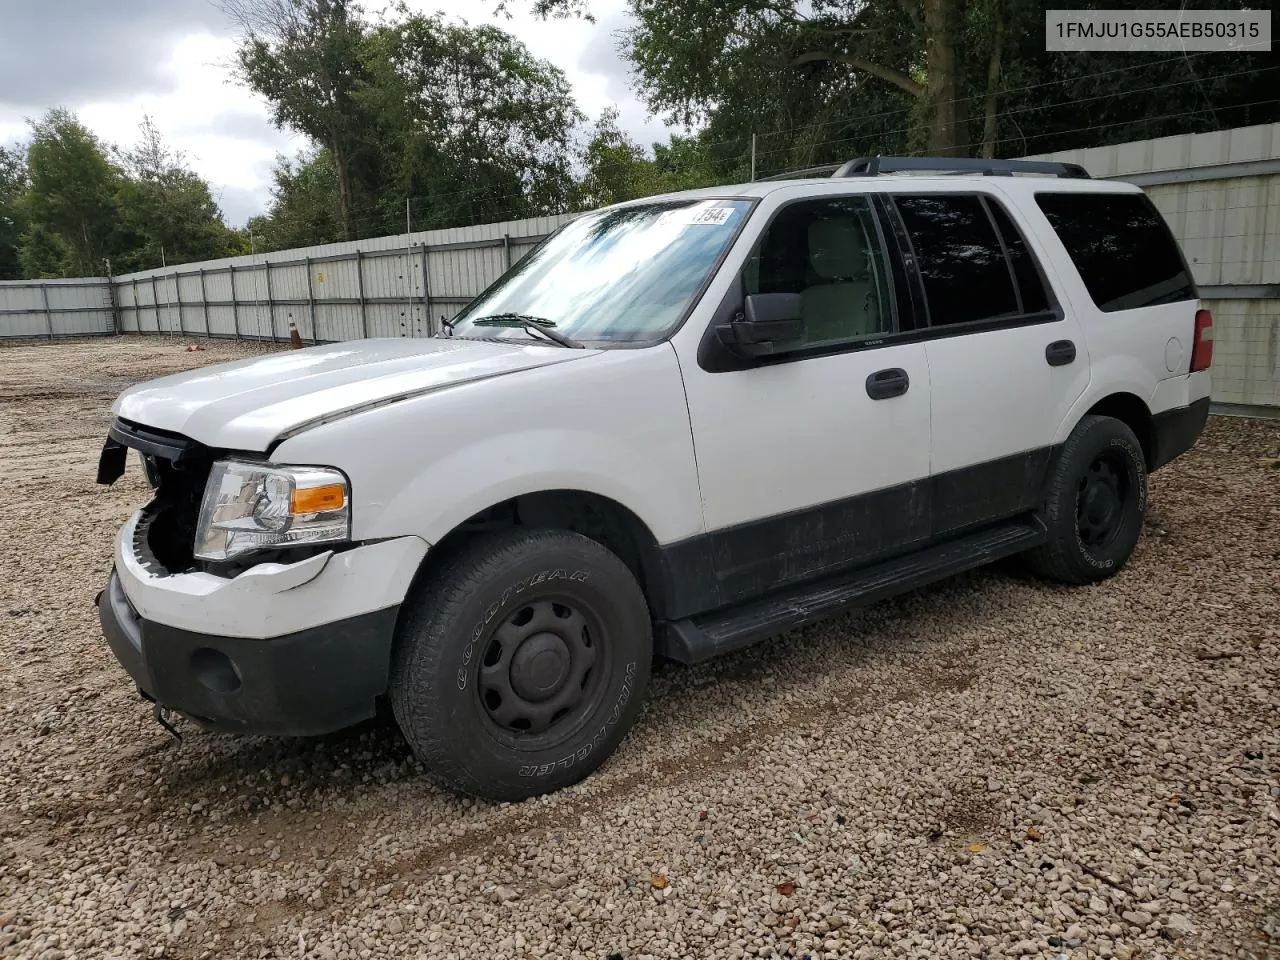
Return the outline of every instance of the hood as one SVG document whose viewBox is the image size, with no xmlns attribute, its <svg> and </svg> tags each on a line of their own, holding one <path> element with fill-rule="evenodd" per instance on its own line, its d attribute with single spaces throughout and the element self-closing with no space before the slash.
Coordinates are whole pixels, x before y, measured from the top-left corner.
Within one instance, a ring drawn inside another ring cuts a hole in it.
<svg viewBox="0 0 1280 960">
<path fill-rule="evenodd" d="M 542 366 L 578 360 L 599 352 L 533 344 L 485 342 L 458 338 L 362 340 L 282 352 L 258 358 L 215 365 L 142 383 L 123 392 L 112 406 L 116 416 L 144 425 L 178 433 L 209 446 L 231 450 L 265 451 L 280 437 L 359 411 L 454 386 Z"/>
</svg>

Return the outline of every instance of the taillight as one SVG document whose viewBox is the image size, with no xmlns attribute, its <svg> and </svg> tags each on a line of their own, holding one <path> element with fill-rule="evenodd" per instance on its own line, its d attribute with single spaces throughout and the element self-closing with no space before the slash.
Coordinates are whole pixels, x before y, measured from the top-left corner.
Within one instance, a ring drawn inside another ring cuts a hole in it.
<svg viewBox="0 0 1280 960">
<path fill-rule="evenodd" d="M 1195 321 L 1193 345 L 1190 368 L 1191 372 L 1201 371 L 1209 368 L 1212 362 L 1213 349 L 1212 330 L 1212 315 L 1209 309 L 1199 309 L 1195 316 Z"/>
</svg>

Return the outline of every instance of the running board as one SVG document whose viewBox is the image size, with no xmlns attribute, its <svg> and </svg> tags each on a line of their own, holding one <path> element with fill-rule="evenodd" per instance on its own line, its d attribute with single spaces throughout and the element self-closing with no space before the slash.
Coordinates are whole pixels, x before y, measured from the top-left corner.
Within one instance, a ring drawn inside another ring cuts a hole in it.
<svg viewBox="0 0 1280 960">
<path fill-rule="evenodd" d="M 691 619 L 659 623 L 659 653 L 680 663 L 698 663 L 742 648 L 795 627 L 830 617 L 850 608 L 894 596 L 1040 545 L 1048 534 L 1039 518 L 1030 517 L 992 527 L 902 556 Z"/>
</svg>

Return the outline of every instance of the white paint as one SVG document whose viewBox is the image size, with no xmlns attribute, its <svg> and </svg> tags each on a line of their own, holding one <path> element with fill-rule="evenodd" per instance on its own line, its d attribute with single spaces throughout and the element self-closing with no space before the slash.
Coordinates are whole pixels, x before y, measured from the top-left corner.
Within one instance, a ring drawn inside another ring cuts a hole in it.
<svg viewBox="0 0 1280 960">
<path fill-rule="evenodd" d="M 697 199 L 754 196 L 760 203 L 686 323 L 665 343 L 636 349 L 574 350 L 550 346 L 447 340 L 362 340 L 225 365 L 170 377 L 128 391 L 115 405 L 121 416 L 227 448 L 266 450 L 274 440 L 273 462 L 337 466 L 351 479 L 353 538 L 386 542 L 292 565 L 265 564 L 230 580 L 203 574 L 150 578 L 128 554 L 129 525 L 116 552 L 126 591 L 144 617 L 179 626 L 244 636 L 271 636 L 400 602 L 423 553 L 467 519 L 514 496 L 552 490 L 584 491 L 612 500 L 634 513 L 661 545 L 1063 441 L 1091 405 L 1114 392 L 1133 393 L 1159 413 L 1208 395 L 1208 374 L 1169 374 L 1165 355 L 1170 336 L 1190 340 L 1196 302 L 1107 314 L 1097 311 L 1032 195 L 1045 181 L 1009 178 L 911 178 L 911 192 L 981 191 L 1003 198 L 1056 289 L 1065 319 L 1042 324 L 876 347 L 728 373 L 708 373 L 697 364 L 698 345 L 772 213 L 789 200 L 902 189 L 903 180 L 887 178 L 751 184 L 696 192 Z M 867 375 L 891 367 L 903 367 L 912 379 L 906 395 L 876 402 L 865 393 Z M 1050 368 L 1043 351 L 1054 340 L 1071 340 L 1078 348 L 1074 363 Z M 1128 193 L 1136 188 L 1088 181 L 1052 181 L 1052 190 Z"/>
<path fill-rule="evenodd" d="M 113 404 L 113 412 L 126 419 L 188 436 L 212 447 L 264 452 L 274 440 L 300 426 L 347 411 L 534 367 L 586 359 L 596 351 L 568 350 L 560 346 L 512 345 L 456 339 L 382 339 L 345 342 L 210 366 L 157 379 L 126 390 Z"/>
<path fill-rule="evenodd" d="M 198 633 L 259 639 L 279 636 L 382 609 L 400 603 L 428 545 L 417 537 L 402 537 L 337 553 L 327 552 L 293 564 L 263 563 L 229 579 L 200 572 L 158 576 L 150 572 L 135 555 L 132 545 L 140 511 L 121 528 L 115 543 L 115 564 L 124 592 L 142 618 Z"/>
<path fill-rule="evenodd" d="M 679 366 L 669 343 L 641 349 L 602 351 L 595 354 L 550 347 L 573 361 L 459 386 L 339 420 L 301 433 L 281 444 L 272 458 L 278 462 L 325 463 L 343 469 L 351 479 L 353 537 L 363 539 L 413 534 L 433 543 L 474 514 L 517 495 L 547 490 L 577 490 L 605 496 L 635 512 L 661 543 L 694 535 L 703 528 L 696 466 Z"/>
</svg>

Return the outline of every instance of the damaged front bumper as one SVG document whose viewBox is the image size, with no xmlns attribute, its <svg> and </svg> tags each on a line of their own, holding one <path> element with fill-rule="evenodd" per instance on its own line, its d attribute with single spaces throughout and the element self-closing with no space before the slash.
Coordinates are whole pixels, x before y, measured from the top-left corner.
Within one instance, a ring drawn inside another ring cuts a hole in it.
<svg viewBox="0 0 1280 960">
<path fill-rule="evenodd" d="M 387 690 L 392 642 L 398 610 L 428 545 L 418 537 L 404 537 L 317 555 L 292 564 L 264 563 L 229 578 L 202 572 L 171 574 L 159 569 L 138 545 L 139 525 L 147 518 L 141 510 L 119 531 L 114 569 L 97 605 L 107 643 L 144 696 L 163 707 L 186 714 L 204 726 L 227 732 L 309 736 L 340 729 L 373 715 L 376 698 Z"/>
</svg>

